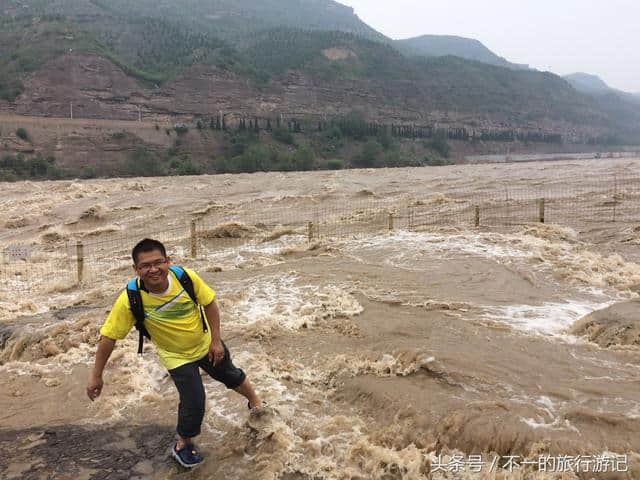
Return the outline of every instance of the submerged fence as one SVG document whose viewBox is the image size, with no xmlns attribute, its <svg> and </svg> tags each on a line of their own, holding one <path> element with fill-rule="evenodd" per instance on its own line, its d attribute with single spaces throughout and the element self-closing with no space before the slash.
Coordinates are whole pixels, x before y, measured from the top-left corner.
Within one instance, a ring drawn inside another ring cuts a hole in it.
<svg viewBox="0 0 640 480">
<path fill-rule="evenodd" d="M 640 221 L 640 176 L 627 175 L 611 178 L 585 177 L 569 186 L 559 178 L 556 182 L 541 181 L 534 186 L 516 187 L 506 184 L 496 188 L 472 188 L 467 181 L 461 188 L 449 184 L 445 193 L 425 193 L 421 195 L 393 195 L 382 198 L 364 189 L 355 198 L 331 194 L 325 198 L 285 198 L 265 204 L 264 208 L 258 210 L 254 200 L 250 212 L 243 203 L 230 208 L 212 203 L 202 211 L 193 213 L 191 218 L 174 220 L 156 231 L 142 229 L 99 234 L 99 241 L 86 237 L 79 241 L 68 241 L 53 234 L 40 236 L 40 244 L 31 246 L 14 243 L 3 247 L 0 265 L 0 295 L 7 291 L 37 290 L 47 293 L 63 291 L 71 285 L 94 285 L 105 279 L 105 275 L 126 277 L 132 275 L 130 253 L 132 246 L 143 237 L 157 238 L 165 243 L 175 258 L 204 257 L 243 245 L 268 243 L 286 235 L 295 235 L 306 242 L 327 241 L 361 235 L 373 235 L 392 230 L 420 231 L 447 225 L 466 228 L 511 226 L 539 222 L 558 224 L 586 230 L 604 226 L 622 229 Z"/>
</svg>

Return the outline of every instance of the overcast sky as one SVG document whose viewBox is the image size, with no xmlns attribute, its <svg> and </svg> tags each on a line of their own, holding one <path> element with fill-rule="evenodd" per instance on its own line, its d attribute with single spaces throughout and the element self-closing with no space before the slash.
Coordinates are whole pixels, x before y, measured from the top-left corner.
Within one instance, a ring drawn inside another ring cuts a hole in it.
<svg viewBox="0 0 640 480">
<path fill-rule="evenodd" d="M 336 0 L 353 8 L 360 19 L 387 36 L 397 40 L 427 34 L 453 35 L 477 39 L 495 53 L 514 63 L 525 63 L 538 70 L 548 70 L 561 75 L 577 72 L 596 74 L 612 87 L 633 92 L 640 92 L 640 0 L 438 0 Z"/>
</svg>

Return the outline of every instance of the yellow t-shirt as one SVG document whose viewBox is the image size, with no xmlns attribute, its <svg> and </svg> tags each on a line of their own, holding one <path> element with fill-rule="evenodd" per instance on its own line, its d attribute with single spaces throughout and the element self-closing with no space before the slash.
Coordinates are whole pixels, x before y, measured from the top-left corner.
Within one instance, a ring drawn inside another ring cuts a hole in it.
<svg viewBox="0 0 640 480">
<path fill-rule="evenodd" d="M 164 365 L 169 370 L 200 359 L 207 354 L 211 341 L 210 329 L 205 333 L 197 305 L 192 301 L 173 272 L 169 271 L 169 286 L 166 292 L 157 295 L 140 290 L 145 314 L 145 325 Z M 126 288 L 118 298 L 100 331 L 101 335 L 116 340 L 124 339 L 135 324 L 135 319 L 131 311 Z M 215 299 L 215 292 L 193 271 L 185 268 L 193 283 L 195 295 L 200 305 L 208 305 Z"/>
</svg>

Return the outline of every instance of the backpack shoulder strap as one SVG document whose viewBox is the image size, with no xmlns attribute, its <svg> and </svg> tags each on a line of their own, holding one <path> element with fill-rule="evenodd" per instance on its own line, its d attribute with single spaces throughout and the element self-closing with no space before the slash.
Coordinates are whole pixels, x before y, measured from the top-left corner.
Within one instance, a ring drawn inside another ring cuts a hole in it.
<svg viewBox="0 0 640 480">
<path fill-rule="evenodd" d="M 191 299 L 196 305 L 199 310 L 203 325 L 204 332 L 208 332 L 208 327 L 204 315 L 202 306 L 199 303 L 195 294 L 195 291 L 192 279 L 188 274 L 185 269 L 179 266 L 175 265 L 170 265 L 169 268 L 175 275 Z"/>
<path fill-rule="evenodd" d="M 199 304 L 196 297 L 194 287 L 192 280 L 185 270 L 181 267 L 176 265 L 172 265 L 168 268 L 174 273 L 185 290 L 194 303 Z"/>
<path fill-rule="evenodd" d="M 127 283 L 126 289 L 131 310 L 136 322 L 135 327 L 139 332 L 139 337 L 138 354 L 142 356 L 142 349 L 145 335 L 149 339 L 151 338 L 144 324 L 145 315 L 137 277 Z"/>
</svg>

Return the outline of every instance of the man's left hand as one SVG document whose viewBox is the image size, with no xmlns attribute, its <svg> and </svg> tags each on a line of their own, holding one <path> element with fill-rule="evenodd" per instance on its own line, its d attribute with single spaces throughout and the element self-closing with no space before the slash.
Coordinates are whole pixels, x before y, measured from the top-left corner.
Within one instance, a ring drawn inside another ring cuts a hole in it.
<svg viewBox="0 0 640 480">
<path fill-rule="evenodd" d="M 209 350 L 208 355 L 209 361 L 215 366 L 221 362 L 224 357 L 225 352 L 221 340 L 212 340 Z"/>
</svg>

